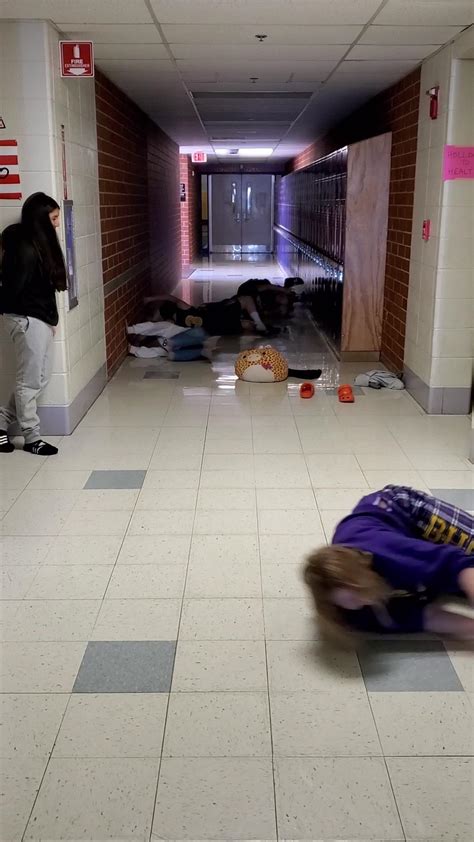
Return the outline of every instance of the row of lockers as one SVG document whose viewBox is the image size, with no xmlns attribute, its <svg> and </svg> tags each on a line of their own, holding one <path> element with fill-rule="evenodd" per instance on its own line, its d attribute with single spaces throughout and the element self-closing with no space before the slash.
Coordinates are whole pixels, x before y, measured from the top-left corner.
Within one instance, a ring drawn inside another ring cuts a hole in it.
<svg viewBox="0 0 474 842">
<path fill-rule="evenodd" d="M 279 180 L 277 185 L 276 224 L 309 246 L 338 262 L 343 262 L 344 258 L 347 179 L 347 148 L 343 148 L 323 158 L 303 171 L 292 173 Z"/>
<path fill-rule="evenodd" d="M 275 232 L 276 251 L 278 260 L 288 275 L 301 277 L 305 284 L 303 299 L 308 304 L 317 323 L 335 348 L 339 351 L 341 342 L 341 330 L 343 299 L 343 265 L 332 260 L 316 250 L 302 243 L 295 237 L 282 230 L 277 228 Z"/>
</svg>

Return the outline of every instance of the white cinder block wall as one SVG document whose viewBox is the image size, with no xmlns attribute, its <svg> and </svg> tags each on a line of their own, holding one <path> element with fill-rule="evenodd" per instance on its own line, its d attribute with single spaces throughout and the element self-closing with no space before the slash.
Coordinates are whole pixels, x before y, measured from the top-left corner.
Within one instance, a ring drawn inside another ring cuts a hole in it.
<svg viewBox="0 0 474 842">
<path fill-rule="evenodd" d="M 473 362 L 474 309 L 474 180 L 442 181 L 443 145 L 474 145 L 474 60 L 462 56 L 474 54 L 474 30 L 472 26 L 455 41 L 423 64 L 420 91 L 420 109 L 409 293 L 408 299 L 405 359 L 407 387 L 426 410 L 432 413 L 463 414 L 470 410 Z M 438 120 L 430 120 L 427 89 L 440 85 Z M 423 219 L 431 219 L 431 237 L 427 243 L 421 239 Z"/>
<path fill-rule="evenodd" d="M 55 353 L 53 377 L 41 401 L 43 432 L 53 434 L 70 433 L 106 383 L 104 305 L 100 250 L 100 226 L 94 80 L 60 79 L 58 53 L 59 35 L 48 23 L 35 21 L 19 21 L 0 23 L 0 112 L 7 125 L 1 136 L 18 140 L 23 199 L 35 191 L 41 190 L 54 196 L 61 206 L 63 195 L 61 124 L 65 127 L 68 197 L 74 201 L 76 258 L 79 305 L 70 311 L 67 294 L 58 295 L 60 322 L 54 345 Z M 14 364 L 11 346 L 5 334 L 0 333 L 0 400 L 4 400 L 12 384 Z M 0 201 L 0 229 L 18 220 L 22 202 Z"/>
</svg>

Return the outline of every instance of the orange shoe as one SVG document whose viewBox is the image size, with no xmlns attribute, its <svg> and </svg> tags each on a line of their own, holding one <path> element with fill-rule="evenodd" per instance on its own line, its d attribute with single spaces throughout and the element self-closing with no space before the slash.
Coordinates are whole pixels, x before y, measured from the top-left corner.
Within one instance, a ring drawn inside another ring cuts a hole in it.
<svg viewBox="0 0 474 842">
<path fill-rule="evenodd" d="M 345 384 L 338 387 L 338 397 L 340 402 L 354 403 L 355 400 L 353 391 L 351 385 Z"/>
<path fill-rule="evenodd" d="M 313 397 L 314 393 L 314 388 L 313 384 L 309 382 L 306 382 L 300 385 L 300 397 L 304 399 L 309 399 Z"/>
</svg>

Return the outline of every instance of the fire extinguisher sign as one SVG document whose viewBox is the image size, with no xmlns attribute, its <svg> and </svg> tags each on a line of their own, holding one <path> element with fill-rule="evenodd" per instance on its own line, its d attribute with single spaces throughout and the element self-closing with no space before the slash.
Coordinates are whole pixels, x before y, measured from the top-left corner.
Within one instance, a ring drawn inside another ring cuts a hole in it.
<svg viewBox="0 0 474 842">
<path fill-rule="evenodd" d="M 93 43 L 89 41 L 82 42 L 76 41 L 59 41 L 60 55 L 60 73 L 61 77 L 74 78 L 89 78 L 94 76 Z"/>
</svg>

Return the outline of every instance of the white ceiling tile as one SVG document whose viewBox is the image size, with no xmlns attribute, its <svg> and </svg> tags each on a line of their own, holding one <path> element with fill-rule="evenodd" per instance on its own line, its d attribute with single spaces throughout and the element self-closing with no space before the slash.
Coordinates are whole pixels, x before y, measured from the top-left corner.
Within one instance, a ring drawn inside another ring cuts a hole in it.
<svg viewBox="0 0 474 842">
<path fill-rule="evenodd" d="M 105 44 L 111 43 L 118 44 L 129 44 L 133 43 L 142 44 L 148 44 L 161 43 L 161 37 L 155 25 L 151 24 L 145 24 L 127 25 L 123 24 L 89 25 L 78 23 L 63 23 L 61 26 L 62 31 L 69 34 L 74 38 L 80 38 L 84 40 L 91 40 L 96 43 Z"/>
<path fill-rule="evenodd" d="M 151 79 L 158 76 L 167 75 L 177 76 L 176 70 L 170 60 L 156 60 L 152 59 L 134 60 L 110 59 L 104 59 L 97 63 L 102 68 L 104 72 L 108 71 L 112 72 L 116 71 L 122 75 L 129 74 L 131 78 L 134 75 L 145 80 L 149 77 Z"/>
<path fill-rule="evenodd" d="M 361 37 L 359 43 L 363 44 L 384 45 L 418 45 L 429 44 L 442 45 L 453 39 L 460 30 L 460 26 L 433 26 L 429 25 L 419 26 L 402 26 L 374 25 L 369 27 Z"/>
<path fill-rule="evenodd" d="M 419 62 L 431 54 L 439 49 L 439 45 L 413 45 L 403 46 L 381 45 L 377 46 L 371 45 L 356 45 L 348 54 L 347 59 L 362 60 L 412 60 Z"/>
<path fill-rule="evenodd" d="M 284 83 L 288 80 L 312 82 L 317 82 L 325 79 L 338 62 L 278 62 L 256 63 L 243 62 L 223 63 L 216 67 L 215 63 L 208 64 L 204 61 L 200 63 L 183 61 L 178 61 L 177 63 L 185 78 L 194 81 L 248 82 L 251 77 L 258 77 L 261 83 L 272 82 Z"/>
<path fill-rule="evenodd" d="M 257 44 L 255 36 L 258 31 L 254 25 L 207 24 L 172 24 L 163 26 L 164 36 L 170 44 Z M 351 44 L 358 36 L 361 31 L 361 25 L 344 26 L 313 26 L 309 25 L 289 26 L 277 26 L 265 24 L 263 30 L 267 34 L 266 45 L 305 46 L 340 44 Z"/>
<path fill-rule="evenodd" d="M 342 21 L 346 24 L 366 24 L 380 5 L 380 0 L 338 0 L 334 2 L 327 0 L 180 0 L 150 0 L 160 24 L 192 23 L 201 24 L 206 20 L 216 24 L 246 24 L 250 25 L 271 23 L 281 25 L 309 25 L 338 24 Z"/>
<path fill-rule="evenodd" d="M 474 8 L 472 0 L 389 0 L 388 4 L 383 8 L 375 20 L 377 24 L 411 25 L 409 24 L 434 26 L 441 25 L 453 25 L 466 26 L 474 22 Z"/>
<path fill-rule="evenodd" d="M 283 62 L 322 61 L 337 61 L 347 52 L 348 46 L 343 45 L 290 46 L 261 44 L 241 45 L 223 45 L 210 42 L 206 44 L 171 44 L 171 50 L 176 59 L 194 61 L 203 59 L 226 63 L 247 61 L 259 67 L 262 63 L 279 61 Z"/>
<path fill-rule="evenodd" d="M 337 73 L 351 74 L 356 80 L 358 76 L 384 74 L 392 73 L 408 74 L 412 68 L 416 66 L 416 62 L 407 60 L 403 61 L 395 61 L 391 60 L 385 61 L 361 61 L 345 60 L 338 68 Z"/>
<path fill-rule="evenodd" d="M 2 0 L 1 17 L 16 19 L 49 19 L 57 23 L 69 22 L 88 23 L 152 23 L 152 18 L 143 0 L 20 0 Z"/>
<path fill-rule="evenodd" d="M 215 82 L 211 83 L 195 82 L 187 82 L 191 91 L 219 91 L 242 92 L 248 91 L 253 92 L 258 91 L 281 92 L 281 91 L 290 92 L 294 91 L 311 92 L 318 88 L 321 83 L 313 82 L 287 83 L 265 82 L 251 83 L 247 80 L 246 82 Z"/>
<path fill-rule="evenodd" d="M 161 44 L 140 44 L 134 43 L 117 45 L 108 43 L 106 44 L 94 43 L 94 56 L 96 61 L 101 59 L 106 60 L 112 60 L 117 59 L 121 62 L 135 60 L 150 60 L 163 59 L 168 60 L 168 55 L 165 47 Z"/>
</svg>

